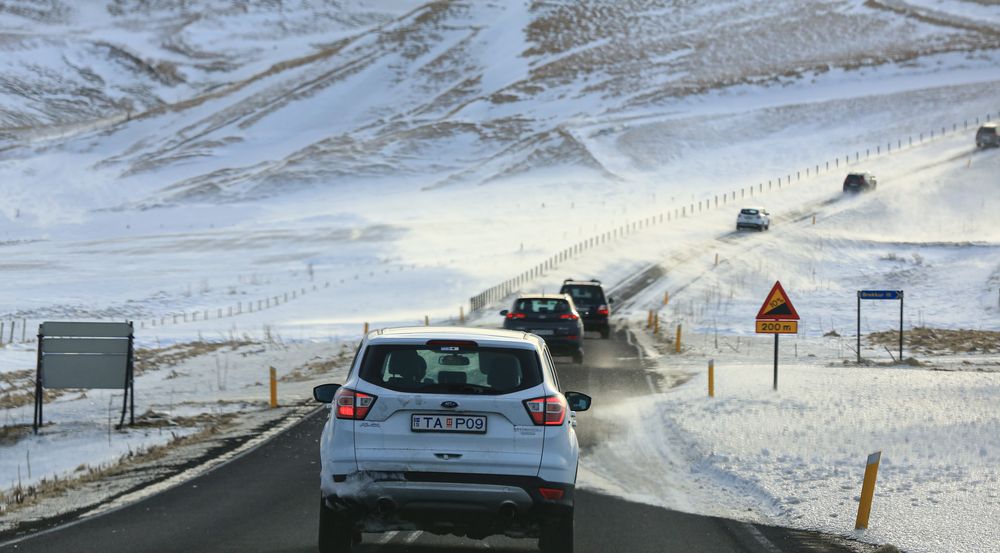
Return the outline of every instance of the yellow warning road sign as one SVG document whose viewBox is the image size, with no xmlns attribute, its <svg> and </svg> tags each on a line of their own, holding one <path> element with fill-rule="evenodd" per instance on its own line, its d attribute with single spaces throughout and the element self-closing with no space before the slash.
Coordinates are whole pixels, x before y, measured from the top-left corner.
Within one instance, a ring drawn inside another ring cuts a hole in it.
<svg viewBox="0 0 1000 553">
<path fill-rule="evenodd" d="M 798 321 L 756 320 L 756 333 L 785 334 L 796 334 Z"/>
<path fill-rule="evenodd" d="M 759 311 L 756 318 L 767 320 L 799 320 L 799 316 L 780 283 L 776 282 Z"/>
</svg>

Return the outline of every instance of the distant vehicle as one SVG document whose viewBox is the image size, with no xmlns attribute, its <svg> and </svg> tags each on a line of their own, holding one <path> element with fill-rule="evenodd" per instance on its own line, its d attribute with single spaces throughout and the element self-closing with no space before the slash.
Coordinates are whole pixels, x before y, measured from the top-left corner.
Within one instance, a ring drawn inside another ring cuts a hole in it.
<svg viewBox="0 0 1000 553">
<path fill-rule="evenodd" d="M 504 329 L 528 332 L 541 336 L 554 354 L 572 356 L 574 362 L 580 365 L 583 361 L 583 349 L 584 323 L 571 297 L 565 294 L 539 294 L 520 296 L 514 303 L 511 309 L 501 311 L 500 315 L 505 317 L 503 324 Z"/>
<path fill-rule="evenodd" d="M 768 230 L 770 223 L 770 214 L 766 209 L 759 207 L 742 208 L 738 215 L 736 225 L 736 230 L 739 231 L 745 229 L 754 229 L 760 231 Z"/>
<path fill-rule="evenodd" d="M 610 335 L 610 306 L 615 299 L 606 296 L 600 280 L 577 281 L 572 279 L 565 279 L 559 293 L 570 295 L 583 321 L 585 330 L 600 332 L 602 339 L 608 339 Z"/>
<path fill-rule="evenodd" d="M 847 175 L 843 184 L 843 192 L 848 193 L 853 193 L 876 190 L 877 184 L 876 177 L 870 173 L 851 173 Z"/>
<path fill-rule="evenodd" d="M 1000 147 L 1000 135 L 998 135 L 997 127 L 997 123 L 986 123 L 979 128 L 976 135 L 976 144 L 978 148 L 996 147 Z"/>
<path fill-rule="evenodd" d="M 322 384 L 313 390 L 315 400 L 333 405 L 320 439 L 321 497 L 319 539 L 319 553 L 348 553 L 365 532 L 416 530 L 481 539 L 491 535 L 538 538 L 542 552 L 573 553 L 574 495 L 579 455 L 574 413 L 589 409 L 592 399 L 583 393 L 560 391 L 553 362 L 544 341 L 537 336 L 500 330 L 421 327 L 375 331 L 364 337 L 344 385 Z"/>
</svg>

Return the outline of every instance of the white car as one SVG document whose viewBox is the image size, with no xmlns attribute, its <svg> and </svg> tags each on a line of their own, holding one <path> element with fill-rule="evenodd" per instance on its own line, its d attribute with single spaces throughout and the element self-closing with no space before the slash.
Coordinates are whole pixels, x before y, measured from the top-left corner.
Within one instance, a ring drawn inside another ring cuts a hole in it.
<svg viewBox="0 0 1000 553">
<path fill-rule="evenodd" d="M 738 215 L 736 223 L 736 230 L 739 231 L 745 229 L 755 229 L 759 231 L 768 230 L 770 223 L 770 214 L 766 209 L 759 207 L 748 207 L 742 209 Z"/>
<path fill-rule="evenodd" d="M 361 540 L 361 532 L 416 530 L 478 538 L 499 534 L 515 537 L 538 537 L 542 552 L 573 552 L 574 492 L 579 455 L 574 412 L 588 410 L 592 398 L 580 393 L 560 391 L 554 363 L 542 338 L 525 332 L 448 327 L 417 327 L 373 331 L 364 337 L 345 383 L 316 386 L 314 399 L 331 405 L 331 413 L 321 438 L 321 508 L 318 545 L 321 553 L 344 553 Z"/>
</svg>

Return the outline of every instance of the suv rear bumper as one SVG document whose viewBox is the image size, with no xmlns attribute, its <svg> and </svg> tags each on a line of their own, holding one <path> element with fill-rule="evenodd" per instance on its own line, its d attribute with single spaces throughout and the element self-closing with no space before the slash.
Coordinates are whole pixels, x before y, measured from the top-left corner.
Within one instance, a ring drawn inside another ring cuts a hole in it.
<svg viewBox="0 0 1000 553">
<path fill-rule="evenodd" d="M 582 318 L 585 330 L 589 331 L 600 330 L 605 330 L 609 328 L 608 317 L 595 317 L 591 318 L 585 317 Z"/>
<path fill-rule="evenodd" d="M 496 534 L 536 537 L 542 522 L 571 514 L 574 502 L 574 485 L 548 482 L 538 477 L 476 474 L 406 472 L 402 473 L 361 473 L 336 477 L 337 480 L 359 480 L 361 487 L 351 486 L 357 493 L 348 497 L 332 496 L 324 498 L 326 506 L 345 515 L 361 530 L 384 531 L 396 529 L 419 529 L 432 532 L 476 536 Z M 547 499 L 539 492 L 540 488 L 562 491 L 562 498 L 555 500 Z"/>
</svg>

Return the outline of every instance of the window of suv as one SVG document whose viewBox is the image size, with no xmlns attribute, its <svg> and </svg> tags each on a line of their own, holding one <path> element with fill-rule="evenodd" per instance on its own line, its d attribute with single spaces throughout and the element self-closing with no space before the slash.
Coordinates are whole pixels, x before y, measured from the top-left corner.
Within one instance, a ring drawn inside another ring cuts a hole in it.
<svg viewBox="0 0 1000 553">
<path fill-rule="evenodd" d="M 863 175 L 857 174 L 849 174 L 845 180 L 845 184 L 854 185 L 861 185 L 865 184 L 865 179 Z"/>
<path fill-rule="evenodd" d="M 748 215 L 759 215 L 759 210 L 755 209 L 746 208 L 741 210 L 741 214 Z"/>
<path fill-rule="evenodd" d="M 577 305 L 592 306 L 606 304 L 605 297 L 602 288 L 598 286 L 590 285 L 567 284 L 562 287 L 561 293 L 569 294 Z"/>
<path fill-rule="evenodd" d="M 401 392 L 465 394 L 503 394 L 534 387 L 542 382 L 541 368 L 536 352 L 528 349 L 477 347 L 473 348 L 419 345 L 386 345 L 371 345 L 364 354 L 360 376 L 363 380 L 382 387 Z"/>
<path fill-rule="evenodd" d="M 515 311 L 520 313 L 533 314 L 554 314 L 569 313 L 571 309 L 569 304 L 566 300 L 562 299 L 528 298 L 517 299 L 515 306 Z"/>
</svg>

